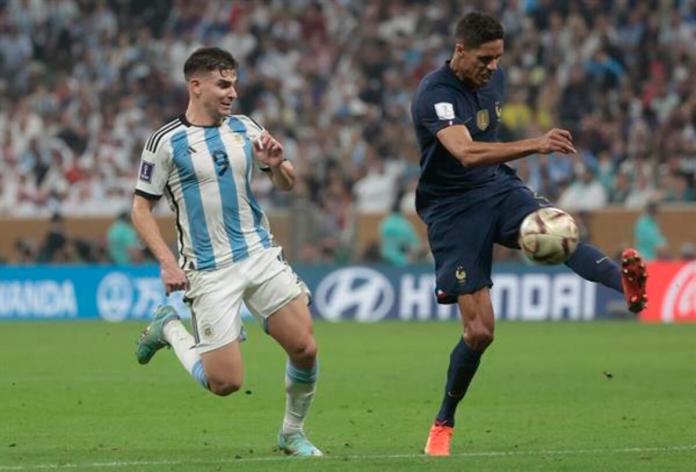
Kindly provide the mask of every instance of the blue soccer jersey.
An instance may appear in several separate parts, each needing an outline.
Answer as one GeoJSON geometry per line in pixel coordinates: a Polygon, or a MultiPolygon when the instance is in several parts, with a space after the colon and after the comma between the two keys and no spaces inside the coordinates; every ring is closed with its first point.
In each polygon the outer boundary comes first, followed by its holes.
{"type": "Polygon", "coordinates": [[[510,247],[516,247],[519,224],[526,215],[544,205],[522,182],[511,167],[501,164],[468,167],[460,163],[438,140],[437,133],[448,126],[465,125],[474,141],[496,142],[504,91],[504,74],[499,68],[484,87],[476,89],[470,88],[456,77],[448,63],[424,77],[419,86],[412,103],[412,116],[421,152],[421,174],[418,185],[416,202],[418,213],[427,225],[429,243],[435,260],[437,297],[440,303],[456,303],[458,295],[470,293],[492,285],[491,272],[493,243],[498,243],[510,247]]]}
{"type": "Polygon", "coordinates": [[[486,85],[478,89],[472,89],[456,77],[448,62],[423,78],[412,101],[411,112],[421,153],[421,172],[417,192],[417,208],[422,217],[427,218],[431,208],[449,200],[457,199],[459,205],[463,204],[462,198],[472,204],[522,185],[510,167],[503,164],[469,167],[462,165],[437,139],[437,132],[451,125],[465,125],[474,141],[496,142],[504,94],[504,75],[501,69],[497,70],[486,85]]]}
{"type": "Polygon", "coordinates": [[[193,126],[181,115],[152,134],[143,150],[135,193],[149,199],[159,199],[164,193],[176,214],[180,265],[185,269],[212,270],[243,259],[272,245],[273,241],[266,216],[255,199],[250,186],[254,163],[252,143],[264,129],[244,115],[228,116],[220,126],[193,126]]]}

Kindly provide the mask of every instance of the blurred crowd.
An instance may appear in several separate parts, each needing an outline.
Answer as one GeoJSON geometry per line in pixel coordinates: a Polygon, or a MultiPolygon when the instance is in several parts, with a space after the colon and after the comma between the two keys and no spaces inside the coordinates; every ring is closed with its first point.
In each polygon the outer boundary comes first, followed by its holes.
{"type": "Polygon", "coordinates": [[[507,102],[503,110],[502,141],[535,136],[556,125],[572,130],[578,156],[533,156],[515,163],[521,177],[534,189],[570,211],[587,211],[613,204],[642,209],[648,202],[678,203],[695,201],[696,145],[696,3],[692,0],[494,0],[465,2],[401,0],[257,0],[197,2],[182,0],[0,0],[0,215],[47,217],[58,212],[69,216],[116,215],[129,207],[142,145],[152,131],[185,109],[186,99],[182,70],[186,57],[200,45],[218,45],[231,51],[240,62],[237,112],[251,115],[282,141],[298,169],[299,183],[293,196],[275,192],[266,179],[255,179],[254,189],[266,208],[285,208],[303,215],[307,242],[301,256],[308,261],[334,257],[353,242],[356,214],[375,212],[388,213],[396,204],[403,213],[413,212],[419,157],[409,113],[411,96],[421,78],[451,56],[453,23],[472,8],[498,16],[506,28],[506,49],[502,63],[507,75],[507,102]]]}

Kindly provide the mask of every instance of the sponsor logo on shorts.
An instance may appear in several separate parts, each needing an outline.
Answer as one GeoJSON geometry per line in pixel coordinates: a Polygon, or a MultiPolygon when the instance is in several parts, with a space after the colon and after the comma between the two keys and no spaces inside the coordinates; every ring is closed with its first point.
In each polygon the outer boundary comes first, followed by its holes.
{"type": "Polygon", "coordinates": [[[205,338],[212,338],[214,334],[214,331],[212,326],[208,324],[203,324],[200,330],[200,334],[205,338]]]}
{"type": "Polygon", "coordinates": [[[467,276],[466,272],[462,266],[458,266],[455,272],[455,276],[459,284],[464,284],[466,281],[467,276]]]}

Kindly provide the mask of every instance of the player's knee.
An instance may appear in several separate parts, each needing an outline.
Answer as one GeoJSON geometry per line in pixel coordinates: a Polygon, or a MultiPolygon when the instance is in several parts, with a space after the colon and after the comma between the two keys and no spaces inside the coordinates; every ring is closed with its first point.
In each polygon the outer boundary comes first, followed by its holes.
{"type": "Polygon", "coordinates": [[[214,380],[210,379],[209,382],[209,390],[214,394],[220,396],[227,396],[232,394],[240,389],[242,385],[242,381],[232,380],[214,380]]]}
{"type": "Polygon", "coordinates": [[[467,343],[473,350],[481,352],[485,350],[492,343],[494,339],[494,335],[492,330],[488,328],[484,327],[479,327],[479,328],[471,330],[467,334],[465,338],[467,343]]]}
{"type": "Polygon", "coordinates": [[[313,337],[310,336],[309,338],[300,343],[292,349],[289,354],[292,360],[301,362],[305,361],[313,361],[317,357],[318,351],[318,347],[313,337]]]}

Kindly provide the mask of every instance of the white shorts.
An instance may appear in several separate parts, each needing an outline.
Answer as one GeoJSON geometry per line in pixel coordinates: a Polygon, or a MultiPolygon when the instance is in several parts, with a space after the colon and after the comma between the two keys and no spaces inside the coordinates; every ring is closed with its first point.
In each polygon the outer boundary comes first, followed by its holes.
{"type": "Polygon", "coordinates": [[[183,297],[191,309],[193,333],[197,349],[199,353],[215,350],[239,338],[242,328],[240,309],[243,301],[252,314],[262,323],[271,315],[301,294],[310,295],[308,288],[282,257],[280,247],[272,247],[249,257],[240,262],[212,271],[187,271],[190,287],[183,297]]]}

